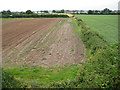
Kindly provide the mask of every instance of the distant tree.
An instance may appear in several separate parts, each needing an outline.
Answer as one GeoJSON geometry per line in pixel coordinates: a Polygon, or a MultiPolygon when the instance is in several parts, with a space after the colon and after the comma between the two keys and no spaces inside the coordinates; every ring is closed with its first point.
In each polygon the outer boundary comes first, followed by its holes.
{"type": "Polygon", "coordinates": [[[64,13],[64,9],[63,10],[62,8],[61,13],[64,13]]]}
{"type": "Polygon", "coordinates": [[[7,13],[4,9],[1,13],[4,15],[7,14],[7,13]]]}
{"type": "Polygon", "coordinates": [[[11,15],[11,11],[9,10],[7,10],[7,14],[10,15],[11,15]]]}
{"type": "Polygon", "coordinates": [[[42,13],[45,12],[41,10],[40,12],[42,13]]]}
{"type": "Polygon", "coordinates": [[[113,11],[108,9],[109,8],[106,8],[101,12],[104,14],[109,14],[113,11]]]}
{"type": "Polygon", "coordinates": [[[53,10],[51,11],[54,13],[57,11],[53,10]]]}
{"type": "Polygon", "coordinates": [[[93,12],[97,13],[100,11],[96,10],[93,12]]]}
{"type": "Polygon", "coordinates": [[[25,14],[25,12],[20,12],[20,14],[25,14]]]}
{"type": "Polygon", "coordinates": [[[4,9],[1,13],[4,15],[11,15],[11,11],[9,10],[5,11],[4,9]]]}
{"type": "Polygon", "coordinates": [[[26,14],[32,14],[34,13],[30,10],[28,10],[27,9],[26,14]]]}
{"type": "Polygon", "coordinates": [[[90,10],[89,9],[88,14],[93,14],[93,12],[94,11],[90,10]]]}
{"type": "Polygon", "coordinates": [[[44,10],[44,13],[48,13],[48,11],[46,10],[44,10]]]}
{"type": "Polygon", "coordinates": [[[100,11],[98,10],[94,10],[93,13],[96,14],[100,14],[100,11]]]}

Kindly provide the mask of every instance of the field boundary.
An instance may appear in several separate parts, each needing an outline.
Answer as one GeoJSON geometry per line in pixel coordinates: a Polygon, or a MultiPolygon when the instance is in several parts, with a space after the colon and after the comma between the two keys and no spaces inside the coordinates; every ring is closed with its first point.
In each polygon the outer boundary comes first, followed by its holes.
{"type": "Polygon", "coordinates": [[[70,80],[66,81],[56,82],[51,84],[51,87],[62,88],[92,88],[120,88],[120,84],[119,78],[120,80],[119,73],[120,73],[119,68],[119,63],[118,48],[118,44],[116,43],[112,43],[114,44],[110,45],[96,32],[92,32],[94,31],[89,30],[88,26],[84,24],[84,22],[76,17],[74,19],[73,17],[74,24],[75,22],[78,27],[77,32],[82,39],[86,47],[87,51],[87,60],[83,63],[82,67],[79,68],[79,72],[74,80],[68,81],[70,80]]]}

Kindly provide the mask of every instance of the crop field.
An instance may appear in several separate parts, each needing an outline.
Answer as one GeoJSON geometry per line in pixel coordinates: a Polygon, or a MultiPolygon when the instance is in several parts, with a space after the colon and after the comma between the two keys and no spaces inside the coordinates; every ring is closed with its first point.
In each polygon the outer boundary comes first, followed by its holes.
{"type": "Polygon", "coordinates": [[[118,40],[118,15],[75,15],[84,21],[84,23],[86,23],[89,27],[90,29],[96,31],[101,35],[102,35],[107,42],[112,43],[119,41],[118,40]]]}

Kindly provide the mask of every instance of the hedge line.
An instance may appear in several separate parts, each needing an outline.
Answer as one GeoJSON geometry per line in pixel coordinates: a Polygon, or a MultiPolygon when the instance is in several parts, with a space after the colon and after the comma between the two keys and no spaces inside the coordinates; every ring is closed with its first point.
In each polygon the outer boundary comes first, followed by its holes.
{"type": "Polygon", "coordinates": [[[4,72],[6,71],[2,70],[2,88],[25,88],[29,86],[25,83],[22,83],[17,80],[16,81],[14,77],[11,73],[7,72],[4,72]]]}
{"type": "Polygon", "coordinates": [[[68,15],[64,15],[50,14],[43,15],[33,14],[22,14],[18,15],[2,15],[2,18],[68,18],[69,16],[68,15]]]}

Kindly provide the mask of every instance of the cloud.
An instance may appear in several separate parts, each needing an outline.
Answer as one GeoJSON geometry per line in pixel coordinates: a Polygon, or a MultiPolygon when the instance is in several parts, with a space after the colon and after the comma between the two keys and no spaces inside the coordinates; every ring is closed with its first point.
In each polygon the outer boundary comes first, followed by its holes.
{"type": "Polygon", "coordinates": [[[41,10],[51,10],[55,9],[56,10],[63,9],[68,10],[66,9],[71,10],[91,10],[89,9],[94,10],[101,10],[105,8],[114,9],[118,9],[118,5],[117,5],[119,0],[3,0],[1,1],[0,10],[7,10],[9,9],[13,11],[25,11],[29,9],[34,11],[41,10]]]}

